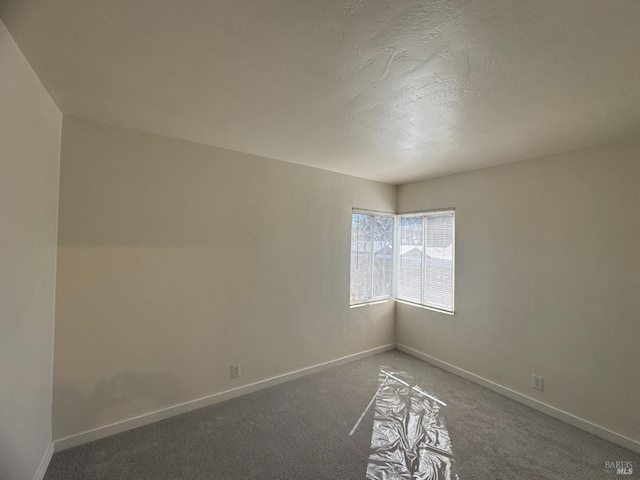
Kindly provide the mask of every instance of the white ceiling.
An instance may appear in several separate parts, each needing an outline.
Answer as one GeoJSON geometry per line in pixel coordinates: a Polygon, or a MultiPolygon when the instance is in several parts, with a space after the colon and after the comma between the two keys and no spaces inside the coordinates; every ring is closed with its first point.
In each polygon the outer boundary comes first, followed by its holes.
{"type": "Polygon", "coordinates": [[[469,0],[0,0],[0,15],[56,103],[65,114],[392,183],[403,183],[638,136],[640,132],[640,0],[469,0]]]}

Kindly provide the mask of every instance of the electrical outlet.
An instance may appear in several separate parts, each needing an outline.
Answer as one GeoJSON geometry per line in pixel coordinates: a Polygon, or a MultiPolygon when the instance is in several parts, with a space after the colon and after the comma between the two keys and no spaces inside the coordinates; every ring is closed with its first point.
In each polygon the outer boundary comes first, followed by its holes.
{"type": "Polygon", "coordinates": [[[538,390],[543,391],[543,381],[544,381],[543,377],[533,374],[532,377],[532,388],[538,390]]]}
{"type": "Polygon", "coordinates": [[[231,378],[236,378],[241,376],[241,363],[236,363],[238,364],[232,364],[231,367],[231,378]]]}

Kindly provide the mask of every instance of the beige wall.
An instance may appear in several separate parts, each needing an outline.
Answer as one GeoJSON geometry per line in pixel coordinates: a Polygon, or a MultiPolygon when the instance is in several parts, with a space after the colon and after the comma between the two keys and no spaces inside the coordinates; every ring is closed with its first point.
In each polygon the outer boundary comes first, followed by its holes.
{"type": "Polygon", "coordinates": [[[409,211],[447,207],[456,207],[456,316],[448,316],[405,305],[397,304],[397,342],[640,442],[640,251],[640,143],[621,143],[492,168],[399,187],[398,210],[409,211]],[[532,372],[545,378],[545,392],[538,392],[530,388],[532,372]]]}
{"type": "Polygon", "coordinates": [[[60,438],[163,408],[394,342],[393,303],[349,310],[350,215],[352,207],[395,211],[396,187],[334,173],[67,117],[63,126],[54,385],[54,438],[60,438]],[[242,378],[230,380],[230,364],[242,361],[242,378]]]}
{"type": "Polygon", "coordinates": [[[1,22],[0,23],[0,403],[0,478],[17,480],[33,478],[51,443],[51,399],[56,241],[60,139],[62,116],[1,22]]]}

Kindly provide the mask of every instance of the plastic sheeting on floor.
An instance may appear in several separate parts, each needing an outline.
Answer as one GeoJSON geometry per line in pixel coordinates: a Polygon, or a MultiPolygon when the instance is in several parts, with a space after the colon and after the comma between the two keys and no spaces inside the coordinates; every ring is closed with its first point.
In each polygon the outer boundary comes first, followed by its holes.
{"type": "Polygon", "coordinates": [[[450,439],[441,410],[446,404],[414,383],[413,377],[403,372],[395,372],[382,366],[379,376],[379,387],[375,397],[375,412],[369,459],[366,478],[372,480],[460,480],[454,470],[454,457],[450,439]]]}

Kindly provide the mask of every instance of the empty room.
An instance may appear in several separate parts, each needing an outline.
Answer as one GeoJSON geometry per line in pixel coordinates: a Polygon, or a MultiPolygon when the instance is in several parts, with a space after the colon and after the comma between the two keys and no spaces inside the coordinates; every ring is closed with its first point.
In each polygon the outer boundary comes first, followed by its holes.
{"type": "Polygon", "coordinates": [[[239,479],[386,480],[640,479],[640,1],[396,0],[0,0],[0,480],[239,479]]]}

